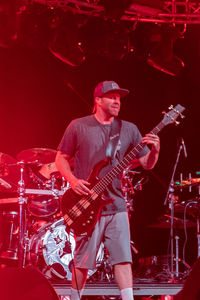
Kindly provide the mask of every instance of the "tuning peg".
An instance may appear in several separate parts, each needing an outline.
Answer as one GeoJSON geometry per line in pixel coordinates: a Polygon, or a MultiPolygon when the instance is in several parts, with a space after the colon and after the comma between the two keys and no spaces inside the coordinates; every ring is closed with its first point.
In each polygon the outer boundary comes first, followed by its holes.
{"type": "MultiPolygon", "coordinates": [[[[185,116],[175,109],[174,108],[173,104],[172,106],[171,104],[168,108],[170,109],[168,110],[173,110],[179,114],[182,119],[186,117],[185,116]]],[[[175,125],[178,125],[181,123],[179,121],[178,124],[175,125]]],[[[176,123],[176,122],[175,121],[175,123],[176,123]]]]}
{"type": "Polygon", "coordinates": [[[175,125],[177,126],[181,123],[179,121],[175,121],[175,125]]]}

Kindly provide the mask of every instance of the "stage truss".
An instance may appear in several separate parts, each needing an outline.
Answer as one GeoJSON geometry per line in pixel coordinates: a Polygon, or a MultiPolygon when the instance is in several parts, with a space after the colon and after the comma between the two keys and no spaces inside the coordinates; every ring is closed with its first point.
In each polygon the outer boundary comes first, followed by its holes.
{"type": "MultiPolygon", "coordinates": [[[[169,1],[157,0],[152,1],[142,0],[136,0],[131,3],[127,9],[125,9],[120,17],[121,20],[132,22],[138,21],[139,22],[161,23],[176,24],[200,24],[200,1],[196,0],[191,1],[189,0],[173,0],[169,1]]],[[[74,12],[79,14],[97,17],[105,17],[105,8],[100,4],[100,0],[33,0],[29,2],[35,2],[40,3],[46,5],[51,9],[56,8],[60,8],[65,11],[70,10],[74,12]]]]}

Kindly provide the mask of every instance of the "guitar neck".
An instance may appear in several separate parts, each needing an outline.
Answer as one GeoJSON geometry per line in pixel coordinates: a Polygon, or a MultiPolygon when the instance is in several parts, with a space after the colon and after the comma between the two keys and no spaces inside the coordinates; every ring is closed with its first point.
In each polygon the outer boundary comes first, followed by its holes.
{"type": "MultiPolygon", "coordinates": [[[[113,180],[115,178],[120,174],[121,174],[124,169],[126,169],[131,162],[140,152],[145,146],[146,145],[141,142],[136,146],[124,157],[120,163],[119,163],[108,172],[93,188],[93,189],[97,194],[101,194],[105,189],[113,180]]],[[[157,135],[165,126],[166,125],[162,123],[164,122],[161,122],[149,133],[157,135]]]]}

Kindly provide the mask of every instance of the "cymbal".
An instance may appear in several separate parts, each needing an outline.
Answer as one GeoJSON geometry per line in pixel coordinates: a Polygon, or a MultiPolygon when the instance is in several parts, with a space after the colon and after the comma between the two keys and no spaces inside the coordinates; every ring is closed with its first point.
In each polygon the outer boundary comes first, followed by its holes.
{"type": "Polygon", "coordinates": [[[10,168],[11,168],[17,164],[17,160],[11,156],[7,154],[0,152],[0,192],[13,192],[12,188],[13,188],[11,183],[10,182],[10,168]]]}
{"type": "Polygon", "coordinates": [[[18,183],[20,179],[20,166],[15,163],[8,163],[4,164],[1,164],[0,167],[0,192],[3,193],[13,193],[17,192],[18,184],[18,183]]]}
{"type": "Polygon", "coordinates": [[[184,213],[186,210],[187,214],[194,216],[195,215],[200,215],[200,198],[198,197],[194,198],[187,201],[182,201],[181,203],[177,203],[174,205],[174,209],[175,213],[184,213]]]}
{"type": "Polygon", "coordinates": [[[55,159],[57,151],[52,149],[46,148],[30,148],[32,149],[28,149],[24,150],[17,154],[17,158],[19,161],[32,162],[45,164],[50,163],[55,161],[55,159]]]}
{"type": "Polygon", "coordinates": [[[0,152],[0,164],[13,164],[17,163],[17,160],[11,156],[7,154],[0,152]]]}
{"type": "MultiPolygon", "coordinates": [[[[155,228],[166,229],[170,229],[171,225],[171,216],[169,215],[164,215],[158,218],[158,223],[148,225],[149,228],[155,228]]],[[[177,229],[184,229],[184,220],[180,218],[174,217],[174,227],[177,229]]],[[[187,229],[188,228],[195,227],[197,223],[190,220],[185,220],[187,229]]]]}

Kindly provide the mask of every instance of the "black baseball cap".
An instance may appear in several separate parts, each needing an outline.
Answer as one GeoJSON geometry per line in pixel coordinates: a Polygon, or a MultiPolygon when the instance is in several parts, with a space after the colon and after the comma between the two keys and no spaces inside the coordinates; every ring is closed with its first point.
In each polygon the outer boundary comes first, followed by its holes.
{"type": "Polygon", "coordinates": [[[129,94],[129,90],[120,88],[118,84],[114,81],[104,81],[99,83],[98,83],[94,90],[94,94],[93,92],[94,97],[101,97],[108,93],[115,92],[119,93],[120,96],[123,97],[129,94]]]}

